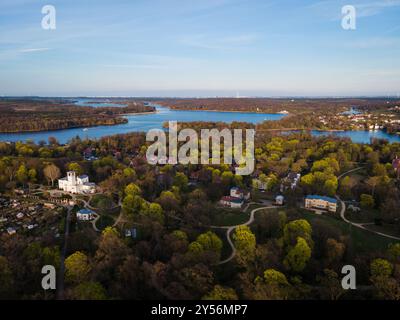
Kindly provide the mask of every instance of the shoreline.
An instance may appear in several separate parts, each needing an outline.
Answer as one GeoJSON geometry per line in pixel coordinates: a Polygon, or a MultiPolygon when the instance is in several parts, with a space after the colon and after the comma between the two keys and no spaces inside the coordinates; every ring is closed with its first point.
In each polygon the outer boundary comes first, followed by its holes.
{"type": "Polygon", "coordinates": [[[160,106],[166,108],[167,108],[174,111],[187,111],[206,112],[211,112],[230,113],[242,113],[259,114],[278,115],[286,116],[289,115],[294,115],[290,113],[283,113],[265,112],[249,111],[245,111],[231,110],[233,111],[227,110],[222,110],[204,109],[200,109],[202,110],[196,109],[175,109],[170,107],[164,106],[160,106]]]}
{"type": "Polygon", "coordinates": [[[155,111],[146,112],[132,113],[125,113],[119,115],[123,116],[139,115],[155,114],[160,112],[157,111],[157,110],[155,111]]]}

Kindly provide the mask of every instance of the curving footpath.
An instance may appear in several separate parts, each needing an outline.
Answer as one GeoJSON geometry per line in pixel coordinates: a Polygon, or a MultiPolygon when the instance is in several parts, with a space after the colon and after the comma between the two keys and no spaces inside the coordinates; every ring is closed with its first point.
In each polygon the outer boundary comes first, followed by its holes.
{"type": "MultiPolygon", "coordinates": [[[[345,217],[346,206],[343,200],[337,195],[336,196],[337,200],[339,201],[341,205],[341,209],[340,214],[342,220],[351,225],[356,227],[370,232],[384,237],[396,240],[400,240],[400,237],[393,236],[380,232],[372,230],[369,229],[364,226],[369,225],[371,225],[371,223],[355,223],[349,220],[345,217]]],[[[346,172],[338,176],[338,180],[339,180],[348,174],[359,170],[365,168],[363,167],[360,167],[353,169],[346,172]]]]}
{"type": "Polygon", "coordinates": [[[235,256],[237,252],[237,249],[236,249],[230,236],[231,232],[238,227],[243,226],[247,226],[253,223],[254,221],[254,216],[256,212],[262,210],[267,209],[282,208],[282,206],[266,206],[264,207],[256,208],[251,211],[250,216],[248,221],[242,224],[231,226],[209,226],[212,228],[226,229],[226,234],[227,240],[232,250],[231,254],[228,258],[224,260],[219,262],[218,265],[224,264],[232,260],[235,256]]]}

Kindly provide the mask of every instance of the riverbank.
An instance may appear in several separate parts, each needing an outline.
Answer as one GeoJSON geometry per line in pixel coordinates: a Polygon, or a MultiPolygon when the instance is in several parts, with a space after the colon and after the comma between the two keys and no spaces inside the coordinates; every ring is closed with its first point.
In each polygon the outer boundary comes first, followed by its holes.
{"type": "MultiPolygon", "coordinates": [[[[367,144],[371,143],[371,139],[385,139],[391,142],[400,142],[400,135],[391,135],[383,131],[356,131],[337,129],[327,129],[329,130],[293,127],[289,128],[272,128],[261,124],[266,120],[271,122],[294,116],[293,114],[288,116],[283,114],[247,113],[239,111],[234,112],[226,111],[225,112],[204,110],[194,111],[175,110],[155,104],[156,110],[135,113],[119,114],[124,119],[124,123],[113,125],[95,125],[91,126],[87,123],[73,128],[67,128],[52,130],[26,132],[4,133],[0,133],[0,141],[6,141],[11,142],[31,140],[37,143],[40,141],[48,141],[50,137],[54,137],[62,144],[67,143],[78,136],[82,139],[99,139],[105,136],[119,135],[134,132],[147,132],[152,129],[163,129],[163,124],[169,121],[176,121],[179,123],[202,122],[225,123],[241,122],[257,125],[259,132],[273,132],[282,133],[294,131],[306,131],[315,136],[324,135],[334,135],[345,138],[350,138],[353,142],[367,144]],[[84,131],[83,128],[90,128],[84,131]]],[[[66,114],[65,122],[69,119],[66,114]]]]}
{"type": "Polygon", "coordinates": [[[213,112],[224,113],[228,113],[251,114],[265,114],[272,115],[270,114],[285,116],[294,115],[290,113],[270,112],[259,112],[250,110],[250,111],[227,110],[223,110],[203,109],[175,109],[170,107],[164,106],[161,107],[169,108],[171,110],[179,112],[182,111],[182,112],[186,111],[205,112],[213,112]]]}
{"type": "Polygon", "coordinates": [[[337,132],[354,131],[366,131],[364,130],[353,130],[335,129],[329,129],[323,130],[325,129],[301,128],[276,128],[272,129],[267,129],[255,130],[259,132],[278,131],[310,131],[329,132],[337,132]]]}
{"type": "Polygon", "coordinates": [[[121,114],[121,116],[129,116],[142,115],[155,114],[160,112],[156,110],[156,111],[143,112],[133,113],[129,113],[121,114]]]}

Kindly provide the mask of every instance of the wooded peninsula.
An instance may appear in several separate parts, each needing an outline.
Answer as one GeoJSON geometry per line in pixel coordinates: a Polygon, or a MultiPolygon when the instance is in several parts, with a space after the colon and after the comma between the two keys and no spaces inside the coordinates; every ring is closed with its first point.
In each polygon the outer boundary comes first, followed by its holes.
{"type": "Polygon", "coordinates": [[[44,131],[82,127],[89,127],[101,125],[115,125],[128,122],[122,115],[130,113],[136,113],[151,112],[155,109],[149,106],[145,106],[143,102],[130,100],[120,107],[103,107],[79,106],[59,100],[46,100],[18,99],[14,100],[6,99],[0,99],[0,132],[4,133],[44,131]]]}

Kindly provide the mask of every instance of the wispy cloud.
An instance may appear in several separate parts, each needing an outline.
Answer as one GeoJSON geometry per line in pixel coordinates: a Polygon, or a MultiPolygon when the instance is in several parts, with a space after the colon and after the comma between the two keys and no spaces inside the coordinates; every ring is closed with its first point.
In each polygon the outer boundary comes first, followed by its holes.
{"type": "Polygon", "coordinates": [[[165,65],[155,65],[137,64],[106,64],[108,65],[103,65],[103,67],[112,68],[117,68],[142,69],[166,69],[169,67],[165,65]]]}
{"type": "Polygon", "coordinates": [[[395,6],[400,6],[400,1],[398,0],[385,0],[381,1],[377,1],[365,3],[356,4],[355,6],[357,10],[357,13],[358,17],[366,17],[373,16],[379,14],[385,10],[386,8],[397,7],[395,6]]]}
{"type": "Polygon", "coordinates": [[[358,18],[369,17],[377,15],[382,13],[389,8],[400,6],[400,0],[391,0],[363,1],[354,0],[349,3],[348,1],[327,0],[323,1],[320,1],[312,4],[308,7],[319,15],[328,19],[334,20],[338,20],[342,18],[341,10],[342,6],[347,5],[352,5],[356,8],[357,16],[358,18]]]}
{"type": "Polygon", "coordinates": [[[17,51],[20,53],[25,53],[38,52],[47,51],[51,49],[49,48],[28,48],[26,49],[21,49],[17,51]]]}

